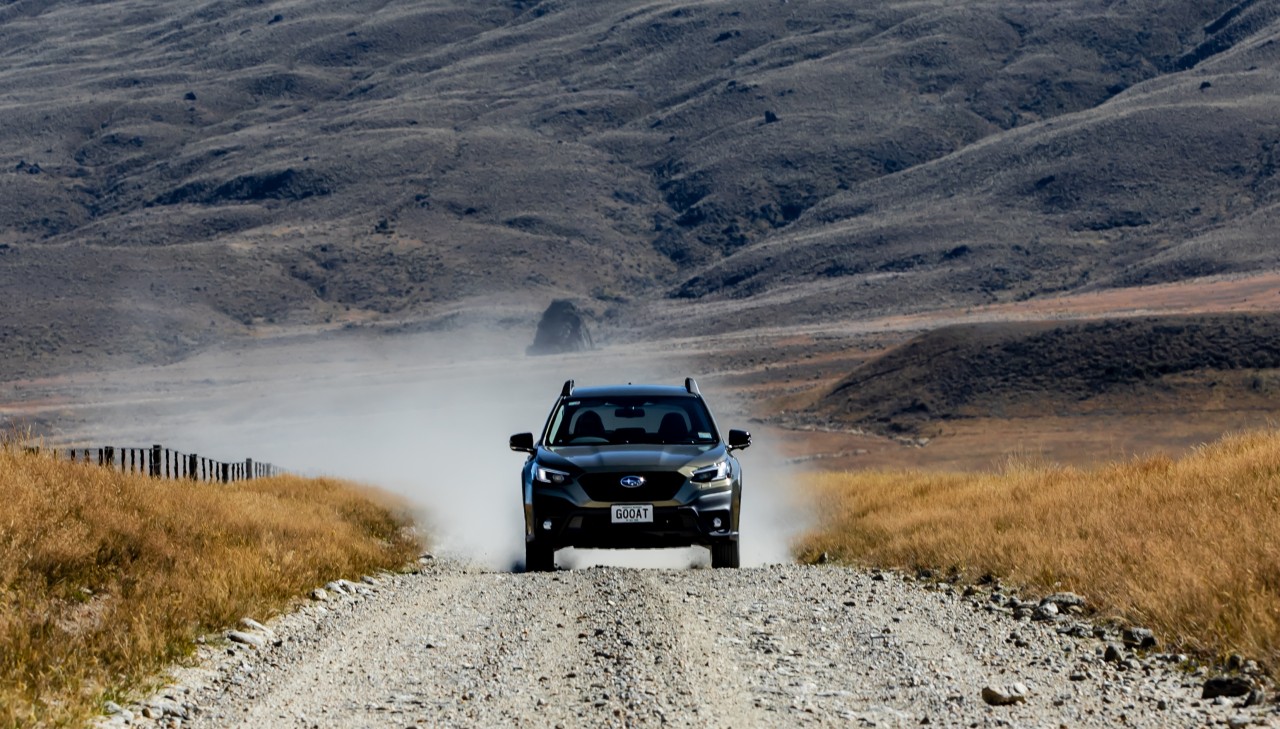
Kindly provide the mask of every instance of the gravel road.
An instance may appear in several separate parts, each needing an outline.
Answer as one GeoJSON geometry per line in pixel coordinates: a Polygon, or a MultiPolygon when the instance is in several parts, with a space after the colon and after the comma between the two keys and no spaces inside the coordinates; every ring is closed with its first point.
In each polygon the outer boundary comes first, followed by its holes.
{"type": "Polygon", "coordinates": [[[514,574],[480,569],[445,560],[426,560],[419,574],[383,575],[373,584],[332,585],[327,597],[238,637],[264,646],[214,641],[203,648],[200,666],[174,671],[175,682],[145,705],[133,706],[104,723],[203,727],[672,726],[1137,726],[1279,726],[1275,704],[1244,706],[1246,698],[1200,700],[1204,679],[1156,650],[1103,657],[1107,644],[1120,645],[1118,634],[1095,638],[1091,627],[1063,614],[1055,620],[1031,620],[1030,607],[988,588],[963,590],[897,575],[831,566],[779,565],[745,570],[593,568],[540,574],[514,574]],[[1010,705],[987,705],[982,689],[1023,684],[1026,700],[1010,705]]]}

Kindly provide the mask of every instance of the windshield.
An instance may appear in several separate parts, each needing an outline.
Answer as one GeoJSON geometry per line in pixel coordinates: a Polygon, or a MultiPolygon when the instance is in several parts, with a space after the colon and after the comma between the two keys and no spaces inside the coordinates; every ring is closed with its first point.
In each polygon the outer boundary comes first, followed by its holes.
{"type": "Polygon", "coordinates": [[[548,431],[550,446],[621,444],[715,444],[718,439],[709,414],[700,399],[693,397],[669,396],[620,396],[592,398],[571,398],[564,401],[552,415],[548,431]]]}

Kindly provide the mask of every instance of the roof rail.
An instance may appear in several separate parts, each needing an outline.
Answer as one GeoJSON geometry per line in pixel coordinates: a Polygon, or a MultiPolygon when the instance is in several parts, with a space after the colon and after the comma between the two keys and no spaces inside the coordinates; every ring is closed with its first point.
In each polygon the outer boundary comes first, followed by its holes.
{"type": "Polygon", "coordinates": [[[691,377],[686,377],[684,385],[687,392],[694,395],[701,395],[696,381],[691,377]]]}
{"type": "Polygon", "coordinates": [[[567,397],[571,396],[574,388],[574,380],[570,379],[565,381],[561,391],[561,397],[567,397]]]}

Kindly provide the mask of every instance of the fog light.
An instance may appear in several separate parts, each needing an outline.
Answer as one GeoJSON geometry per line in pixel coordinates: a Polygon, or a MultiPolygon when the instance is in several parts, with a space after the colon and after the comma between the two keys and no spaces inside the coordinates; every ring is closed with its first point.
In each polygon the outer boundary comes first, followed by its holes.
{"type": "Polygon", "coordinates": [[[542,524],[542,528],[547,531],[551,530],[552,526],[552,521],[548,519],[549,520],[545,520],[542,524]]]}
{"type": "Polygon", "coordinates": [[[723,523],[721,519],[717,517],[712,520],[713,527],[717,529],[721,528],[723,523]]]}

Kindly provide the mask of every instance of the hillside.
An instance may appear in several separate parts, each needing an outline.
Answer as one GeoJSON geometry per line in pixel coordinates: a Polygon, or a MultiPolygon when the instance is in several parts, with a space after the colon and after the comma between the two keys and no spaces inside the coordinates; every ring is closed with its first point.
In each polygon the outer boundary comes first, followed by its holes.
{"type": "Polygon", "coordinates": [[[958,325],[930,331],[856,369],[809,409],[810,416],[845,425],[857,425],[884,432],[934,433],[942,423],[968,418],[1012,418],[1050,415],[1187,413],[1224,409],[1272,409],[1280,386],[1280,315],[1222,315],[1181,317],[1151,317],[1072,322],[1003,323],[958,325]]]}
{"type": "Polygon", "coordinates": [[[20,0],[0,8],[0,284],[6,292],[4,376],[174,358],[213,341],[281,330],[377,321],[446,322],[458,316],[527,324],[551,297],[578,297],[619,329],[644,325],[646,304],[666,298],[763,306],[753,317],[711,316],[710,322],[735,326],[1012,299],[1051,292],[1274,267],[1277,11],[1274,3],[1222,1],[880,2],[848,6],[756,0],[745,2],[367,2],[169,3],[147,0],[96,3],[20,0]]]}

